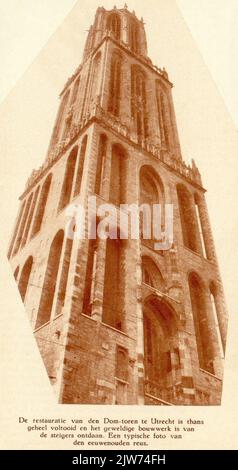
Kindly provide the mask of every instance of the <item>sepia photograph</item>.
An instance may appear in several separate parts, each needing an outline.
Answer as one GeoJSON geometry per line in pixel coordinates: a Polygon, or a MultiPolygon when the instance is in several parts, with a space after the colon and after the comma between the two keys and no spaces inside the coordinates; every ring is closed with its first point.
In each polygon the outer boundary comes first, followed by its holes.
{"type": "MultiPolygon", "coordinates": [[[[102,439],[101,418],[104,424],[104,438],[111,439],[128,439],[110,433],[106,425],[118,425],[129,433],[128,424],[152,433],[147,439],[133,435],[144,445],[155,445],[158,428],[166,420],[165,439],[186,435],[205,425],[207,408],[224,414],[224,373],[234,375],[238,353],[237,342],[229,343],[228,326],[237,334],[238,326],[235,318],[236,266],[232,247],[236,241],[237,213],[235,200],[238,146],[237,125],[226,91],[207,66],[208,55],[202,56],[202,40],[199,49],[186,23],[193,9],[195,37],[197,14],[206,15],[196,0],[183,10],[183,1],[159,0],[120,2],[90,0],[65,2],[67,12],[35,54],[22,76],[2,100],[0,116],[3,133],[1,139],[3,169],[1,186],[4,194],[9,194],[7,207],[2,212],[7,225],[3,230],[6,277],[2,289],[6,289],[1,329],[13,320],[9,312],[14,311],[25,333],[27,351],[18,359],[26,381],[31,381],[31,363],[33,368],[32,389],[23,397],[29,404],[42,379],[44,394],[37,392],[38,406],[46,406],[55,413],[59,405],[87,405],[70,408],[73,416],[68,430],[73,431],[85,423],[80,414],[88,416],[86,431],[93,432],[93,425],[100,425],[91,443],[73,432],[65,440],[90,447],[95,439],[102,439]],[[226,351],[234,345],[232,362],[227,365],[226,351]],[[143,413],[148,414],[150,427],[143,420],[143,413]],[[131,405],[124,408],[107,405],[131,405]],[[95,415],[91,422],[92,404],[95,415]]],[[[34,411],[31,417],[32,431],[44,431],[49,438],[49,424],[69,426],[60,417],[70,409],[62,406],[56,418],[34,411]]],[[[16,419],[21,426],[30,424],[24,409],[16,419]]],[[[12,362],[12,374],[3,371],[7,383],[12,383],[16,362],[12,362]]],[[[235,398],[237,378],[232,391],[225,392],[229,403],[235,398]]],[[[229,12],[238,21],[238,10],[232,0],[229,12]]],[[[15,323],[10,326],[13,340],[20,332],[15,323]]],[[[203,430],[202,446],[205,446],[207,430],[203,430]]],[[[222,2],[217,0],[217,12],[222,2]]],[[[214,37],[210,31],[212,49],[214,37]]],[[[222,414],[216,418],[222,422],[222,414]]]]}

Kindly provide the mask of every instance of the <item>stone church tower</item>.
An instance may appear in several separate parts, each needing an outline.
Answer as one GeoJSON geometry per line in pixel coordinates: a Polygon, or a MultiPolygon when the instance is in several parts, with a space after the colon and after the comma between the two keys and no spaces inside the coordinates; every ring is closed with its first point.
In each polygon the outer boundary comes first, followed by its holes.
{"type": "Polygon", "coordinates": [[[222,287],[200,174],[194,162],[188,167],[182,159],[171,90],[173,86],[166,71],[155,66],[147,54],[147,45],[143,19],[139,20],[126,6],[122,9],[106,10],[102,7],[98,8],[87,38],[82,63],[68,81],[60,94],[60,104],[46,160],[39,170],[34,170],[20,199],[20,208],[8,255],[45,366],[59,403],[98,404],[198,405],[220,405],[227,319],[222,287]],[[153,239],[110,239],[68,238],[65,230],[69,217],[69,204],[81,204],[86,210],[88,197],[95,195],[97,206],[110,202],[118,212],[120,204],[161,203],[163,220],[164,203],[173,205],[173,244],[167,249],[155,251],[153,239]]]}

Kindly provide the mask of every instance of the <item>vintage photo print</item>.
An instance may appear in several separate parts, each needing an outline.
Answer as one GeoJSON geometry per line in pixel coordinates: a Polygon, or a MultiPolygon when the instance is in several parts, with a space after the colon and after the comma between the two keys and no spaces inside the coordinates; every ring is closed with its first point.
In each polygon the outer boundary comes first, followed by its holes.
{"type": "MultiPolygon", "coordinates": [[[[2,200],[6,202],[3,211],[3,303],[1,325],[3,340],[4,423],[11,426],[14,438],[7,433],[5,447],[22,442],[29,447],[86,446],[131,446],[134,439],[142,447],[165,446],[177,448],[231,445],[225,430],[232,428],[232,403],[236,401],[237,389],[236,364],[238,352],[233,333],[237,332],[234,304],[237,275],[235,271],[236,214],[237,130],[197,45],[184,20],[180,6],[173,0],[131,1],[127,3],[73,1],[57,29],[23,75],[3,101],[0,113],[2,124],[2,200]],[[218,435],[211,435],[211,429],[217,429],[218,435]],[[232,333],[227,339],[228,325],[232,333]]],[[[197,0],[186,14],[207,15],[197,0]]],[[[230,11],[238,19],[238,10],[231,0],[230,11]]],[[[55,0],[48,11],[53,15],[55,0]]]]}

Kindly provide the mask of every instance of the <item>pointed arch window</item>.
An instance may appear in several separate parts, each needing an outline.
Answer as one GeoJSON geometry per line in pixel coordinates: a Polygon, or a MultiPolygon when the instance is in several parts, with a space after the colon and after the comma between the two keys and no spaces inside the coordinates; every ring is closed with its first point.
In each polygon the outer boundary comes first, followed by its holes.
{"type": "Polygon", "coordinates": [[[60,198],[59,206],[58,210],[60,211],[61,210],[69,204],[71,197],[72,189],[74,178],[76,164],[78,152],[78,146],[74,147],[69,156],[67,161],[64,179],[60,198]]]}
{"type": "Polygon", "coordinates": [[[165,202],[164,189],[163,184],[160,177],[153,168],[148,165],[143,165],[140,171],[140,207],[143,208],[143,212],[140,213],[140,235],[143,243],[153,248],[154,242],[157,238],[158,241],[161,232],[164,228],[165,224],[165,202]],[[160,211],[160,223],[159,232],[158,229],[159,223],[154,225],[155,205],[159,205],[160,211]]]}
{"type": "Polygon", "coordinates": [[[28,287],[31,274],[33,262],[33,258],[31,255],[27,260],[23,267],[20,277],[18,286],[21,297],[23,302],[24,302],[27,290],[28,287]]]}
{"type": "Polygon", "coordinates": [[[37,319],[36,324],[36,328],[38,328],[50,320],[53,303],[54,299],[57,280],[60,262],[63,243],[64,237],[64,233],[61,229],[56,235],[51,245],[44,280],[39,307],[37,319]]]}
{"type": "Polygon", "coordinates": [[[131,50],[136,53],[138,53],[140,52],[140,48],[139,37],[140,37],[139,30],[138,26],[136,22],[132,20],[130,23],[129,32],[129,39],[131,50]]]}
{"type": "Polygon", "coordinates": [[[182,229],[184,245],[188,248],[195,252],[200,254],[199,232],[198,229],[194,204],[191,193],[187,189],[184,185],[177,185],[177,191],[182,229]]]}
{"type": "Polygon", "coordinates": [[[158,290],[163,291],[164,289],[164,282],[163,278],[159,269],[153,260],[153,259],[148,256],[143,256],[142,259],[142,282],[158,290]]]}
{"type": "Polygon", "coordinates": [[[69,239],[67,239],[65,246],[62,265],[60,278],[59,285],[57,293],[57,299],[55,312],[55,316],[60,315],[65,304],[66,298],[66,293],[69,273],[71,256],[73,243],[73,240],[69,239]]]}
{"type": "Polygon", "coordinates": [[[209,238],[209,229],[208,231],[209,225],[205,222],[207,222],[205,217],[204,216],[204,204],[200,194],[196,193],[194,196],[195,210],[196,210],[197,222],[199,230],[200,240],[202,248],[202,252],[203,256],[210,260],[213,258],[213,255],[209,238]]]}
{"type": "Polygon", "coordinates": [[[199,276],[195,273],[190,273],[189,278],[189,284],[190,294],[194,323],[198,354],[200,367],[205,370],[206,370],[214,375],[213,358],[214,360],[211,341],[209,341],[210,337],[209,319],[208,316],[206,300],[205,288],[199,276]]]}
{"type": "Polygon", "coordinates": [[[116,53],[115,52],[112,56],[111,62],[110,79],[109,86],[108,109],[109,112],[116,116],[119,116],[120,111],[121,89],[121,77],[122,61],[120,56],[116,53]]]}
{"type": "Polygon", "coordinates": [[[40,189],[40,186],[38,186],[34,194],[34,197],[31,206],[29,214],[23,236],[21,246],[23,247],[26,243],[28,236],[30,230],[31,224],[36,206],[40,189]]]}
{"type": "Polygon", "coordinates": [[[121,22],[119,14],[113,13],[108,17],[107,28],[108,30],[113,33],[114,38],[118,40],[120,40],[121,32],[121,22]]]}
{"type": "Polygon", "coordinates": [[[33,197],[33,193],[32,193],[29,195],[24,208],[23,217],[22,215],[20,226],[18,231],[16,240],[13,253],[15,255],[18,251],[20,247],[22,240],[25,228],[26,228],[26,223],[27,223],[31,205],[33,197]]]}
{"type": "Polygon", "coordinates": [[[17,239],[18,232],[22,222],[22,219],[24,212],[26,201],[26,200],[23,202],[22,202],[17,220],[12,238],[12,239],[8,252],[8,258],[10,258],[13,252],[14,245],[17,239]]]}
{"type": "Polygon", "coordinates": [[[169,402],[173,402],[173,393],[171,389],[171,383],[173,379],[171,373],[173,367],[171,358],[174,354],[173,345],[176,341],[176,337],[178,329],[175,314],[171,307],[165,302],[152,295],[146,298],[143,307],[144,329],[144,360],[145,366],[146,388],[147,392],[156,396],[159,398],[169,402]]]}
{"type": "Polygon", "coordinates": [[[134,64],[131,69],[131,111],[132,117],[134,121],[139,143],[144,139],[148,138],[148,122],[147,105],[146,82],[146,78],[144,72],[141,68],[134,64]]]}
{"type": "Polygon", "coordinates": [[[142,269],[142,279],[143,283],[144,283],[150,286],[151,287],[153,287],[153,282],[150,274],[145,266],[143,266],[142,269]]]}
{"type": "Polygon", "coordinates": [[[173,136],[172,134],[173,130],[173,126],[171,113],[170,102],[168,91],[161,83],[157,81],[156,84],[156,92],[157,106],[159,123],[161,140],[162,145],[168,150],[170,150],[172,146],[172,140],[173,136]]]}
{"type": "Polygon", "coordinates": [[[90,104],[95,104],[98,96],[99,94],[99,88],[100,71],[101,61],[101,52],[99,51],[96,55],[93,61],[91,76],[90,80],[89,93],[89,107],[90,109],[90,104]]]}
{"type": "Polygon", "coordinates": [[[40,231],[48,199],[51,185],[52,178],[52,174],[49,174],[46,179],[42,187],[39,200],[34,218],[34,220],[31,234],[31,238],[37,234],[40,231]]]}
{"type": "Polygon", "coordinates": [[[76,176],[74,191],[74,197],[76,197],[79,193],[80,195],[82,179],[84,167],[85,158],[86,154],[88,137],[89,136],[85,135],[82,141],[80,151],[78,164],[76,176]]]}

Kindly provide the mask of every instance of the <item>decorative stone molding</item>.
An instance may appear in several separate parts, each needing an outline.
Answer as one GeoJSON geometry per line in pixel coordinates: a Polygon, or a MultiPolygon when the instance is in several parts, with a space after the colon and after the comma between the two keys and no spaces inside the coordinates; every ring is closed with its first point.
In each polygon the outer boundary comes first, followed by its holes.
{"type": "MultiPolygon", "coordinates": [[[[162,150],[160,146],[150,143],[148,139],[144,139],[138,144],[138,137],[135,133],[131,132],[127,126],[117,117],[104,110],[99,104],[100,96],[97,96],[91,103],[89,111],[82,117],[80,122],[72,124],[66,139],[62,141],[52,148],[45,162],[38,170],[34,170],[27,181],[25,190],[31,187],[46,169],[50,165],[62,154],[85,126],[94,118],[95,118],[104,123],[119,134],[127,139],[134,144],[139,145],[141,149],[162,161],[189,180],[201,186],[202,186],[201,175],[193,159],[192,161],[192,165],[186,165],[186,163],[167,151],[162,150]]],[[[67,119],[72,119],[74,110],[72,106],[68,112],[67,119]]]]}

